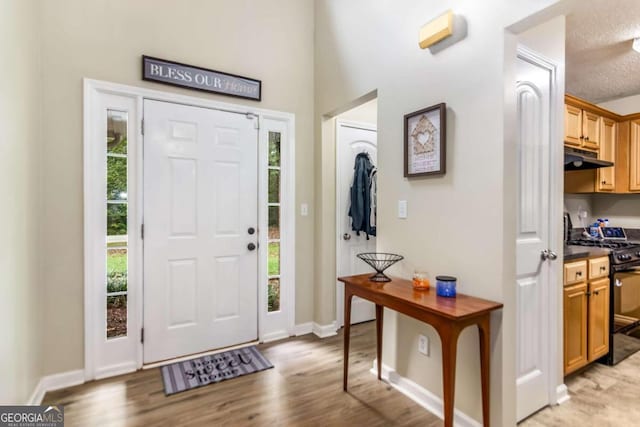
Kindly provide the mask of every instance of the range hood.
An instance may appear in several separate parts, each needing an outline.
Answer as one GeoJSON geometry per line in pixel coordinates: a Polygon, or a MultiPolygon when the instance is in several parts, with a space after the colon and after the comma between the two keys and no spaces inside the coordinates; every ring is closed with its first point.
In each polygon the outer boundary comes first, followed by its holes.
{"type": "Polygon", "coordinates": [[[597,154],[592,152],[573,148],[565,147],[564,164],[564,171],[596,169],[596,168],[611,167],[615,165],[611,162],[597,159],[597,154]]]}

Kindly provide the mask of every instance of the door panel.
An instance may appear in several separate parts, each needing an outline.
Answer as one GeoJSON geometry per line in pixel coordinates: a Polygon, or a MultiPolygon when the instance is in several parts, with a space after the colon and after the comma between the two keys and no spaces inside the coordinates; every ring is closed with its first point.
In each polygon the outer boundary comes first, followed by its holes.
{"type": "Polygon", "coordinates": [[[583,142],[583,147],[589,149],[597,150],[599,147],[600,136],[601,130],[601,117],[587,111],[583,111],[583,117],[582,121],[583,127],[583,133],[584,137],[583,142]]]}
{"type": "Polygon", "coordinates": [[[246,246],[256,238],[247,234],[248,227],[257,227],[257,131],[252,120],[243,115],[202,108],[145,100],[144,177],[144,325],[145,331],[144,362],[148,363],[251,341],[257,339],[257,251],[250,251],[246,246]]]}
{"type": "Polygon", "coordinates": [[[517,337],[517,419],[521,420],[549,403],[548,318],[547,303],[549,293],[550,265],[541,259],[541,252],[549,248],[550,186],[550,93],[550,71],[519,58],[517,67],[518,159],[516,259],[517,337]]]}
{"type": "MultiPolygon", "coordinates": [[[[606,118],[602,118],[602,134],[600,142],[599,159],[609,161],[616,163],[616,158],[617,126],[615,121],[606,118]]],[[[597,187],[598,191],[615,191],[615,166],[602,168],[597,168],[597,187]]]]}
{"type": "Polygon", "coordinates": [[[569,105],[565,105],[565,115],[564,113],[565,121],[564,123],[565,127],[565,136],[564,140],[566,144],[578,147],[580,147],[582,143],[582,109],[569,105]]]}
{"type": "MultiPolygon", "coordinates": [[[[350,204],[350,189],[353,179],[355,158],[360,152],[367,152],[373,164],[377,164],[377,131],[373,128],[358,127],[338,121],[336,135],[337,167],[336,187],[338,216],[337,229],[338,234],[337,249],[337,270],[338,276],[345,276],[371,272],[374,273],[371,268],[357,257],[359,253],[376,251],[376,236],[370,236],[368,241],[364,232],[359,236],[351,230],[351,219],[348,215],[350,204]],[[348,241],[343,237],[348,235],[348,241]]],[[[358,297],[354,297],[352,301],[352,309],[351,320],[353,324],[375,319],[375,305],[358,297]]],[[[343,325],[344,284],[337,282],[337,319],[338,327],[343,325]]]]}
{"type": "Polygon", "coordinates": [[[590,297],[589,295],[588,328],[588,357],[589,361],[593,361],[605,355],[609,352],[609,278],[604,278],[590,283],[589,286],[590,297]]]}
{"type": "Polygon", "coordinates": [[[587,286],[585,282],[577,285],[567,286],[564,289],[563,307],[564,315],[564,373],[566,375],[586,365],[588,360],[587,349],[587,286]]]}

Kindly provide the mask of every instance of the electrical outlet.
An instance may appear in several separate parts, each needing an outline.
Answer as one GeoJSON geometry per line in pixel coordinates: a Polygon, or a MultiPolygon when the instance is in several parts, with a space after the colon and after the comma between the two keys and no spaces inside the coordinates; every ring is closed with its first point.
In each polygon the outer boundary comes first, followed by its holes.
{"type": "Polygon", "coordinates": [[[306,203],[302,203],[300,207],[300,215],[303,216],[308,216],[308,204],[306,203]]]}
{"type": "Polygon", "coordinates": [[[423,335],[419,335],[418,344],[418,351],[426,356],[429,356],[429,342],[427,337],[423,335]]]}

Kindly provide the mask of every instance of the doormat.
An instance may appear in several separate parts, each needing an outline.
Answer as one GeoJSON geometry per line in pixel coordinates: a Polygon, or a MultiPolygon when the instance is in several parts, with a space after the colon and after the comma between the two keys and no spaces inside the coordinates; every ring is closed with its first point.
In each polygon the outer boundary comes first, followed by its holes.
{"type": "Polygon", "coordinates": [[[272,368],[273,366],[258,350],[255,346],[226,351],[216,354],[199,357],[190,360],[179,362],[164,366],[161,369],[165,392],[167,396],[187,390],[200,387],[241,376],[272,368]]]}

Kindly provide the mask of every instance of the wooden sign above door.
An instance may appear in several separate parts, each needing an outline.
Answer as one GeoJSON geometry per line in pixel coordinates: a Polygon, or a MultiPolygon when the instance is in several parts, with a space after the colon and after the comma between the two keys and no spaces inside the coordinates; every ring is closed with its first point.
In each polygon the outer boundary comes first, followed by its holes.
{"type": "Polygon", "coordinates": [[[261,81],[245,77],[166,60],[143,55],[143,80],[160,82],[166,84],[225,95],[261,101],[261,81]]]}

